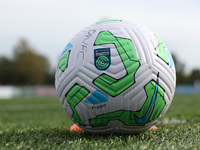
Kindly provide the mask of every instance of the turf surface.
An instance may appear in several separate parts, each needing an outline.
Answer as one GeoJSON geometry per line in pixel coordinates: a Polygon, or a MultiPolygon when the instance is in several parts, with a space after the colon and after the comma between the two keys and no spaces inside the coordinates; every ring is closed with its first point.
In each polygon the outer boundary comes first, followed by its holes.
{"type": "Polygon", "coordinates": [[[68,131],[69,127],[73,124],[69,119],[62,108],[57,98],[16,98],[8,100],[0,100],[0,149],[105,149],[162,149],[160,150],[169,149],[200,149],[200,99],[200,95],[188,95],[180,96],[176,95],[169,109],[162,119],[162,120],[157,123],[159,129],[152,131],[148,131],[135,135],[94,135],[86,133],[72,133],[68,131]]]}

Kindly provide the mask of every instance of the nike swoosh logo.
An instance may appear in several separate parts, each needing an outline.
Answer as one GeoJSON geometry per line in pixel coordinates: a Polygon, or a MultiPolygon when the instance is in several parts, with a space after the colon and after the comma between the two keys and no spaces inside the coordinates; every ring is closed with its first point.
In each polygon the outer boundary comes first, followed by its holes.
{"type": "Polygon", "coordinates": [[[135,114],[134,117],[137,124],[145,124],[150,117],[153,111],[154,106],[155,104],[156,96],[158,89],[159,78],[159,74],[158,72],[156,86],[152,99],[149,107],[148,110],[145,115],[141,118],[138,118],[135,114]]]}

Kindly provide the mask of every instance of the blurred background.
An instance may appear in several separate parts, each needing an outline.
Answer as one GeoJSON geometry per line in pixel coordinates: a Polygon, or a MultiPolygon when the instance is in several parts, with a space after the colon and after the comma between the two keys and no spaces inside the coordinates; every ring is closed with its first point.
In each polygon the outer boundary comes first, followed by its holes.
{"type": "Polygon", "coordinates": [[[54,85],[54,77],[55,71],[59,57],[63,49],[71,38],[79,31],[83,28],[98,21],[109,19],[122,19],[141,24],[148,27],[161,37],[171,52],[175,62],[177,74],[177,85],[176,94],[196,94],[200,93],[200,61],[199,57],[200,53],[199,47],[200,39],[200,1],[196,0],[185,1],[177,0],[160,1],[160,0],[149,1],[145,0],[144,1],[128,0],[123,1],[115,0],[103,0],[99,1],[95,0],[78,0],[74,1],[68,0],[36,0],[32,1],[22,0],[0,0],[0,99],[9,99],[13,97],[25,97],[36,96],[43,97],[47,96],[56,97],[54,85]]]}

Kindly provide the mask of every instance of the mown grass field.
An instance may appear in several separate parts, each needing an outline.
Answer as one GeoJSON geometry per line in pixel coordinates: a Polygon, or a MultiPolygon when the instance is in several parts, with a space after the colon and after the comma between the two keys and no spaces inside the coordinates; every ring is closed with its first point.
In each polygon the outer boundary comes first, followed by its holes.
{"type": "Polygon", "coordinates": [[[102,150],[111,149],[154,149],[158,150],[171,149],[193,149],[200,150],[200,95],[188,95],[180,96],[176,95],[168,111],[161,120],[157,123],[158,129],[153,131],[148,131],[135,135],[94,135],[86,133],[72,133],[68,131],[69,127],[73,124],[69,119],[62,108],[57,98],[15,98],[8,100],[0,100],[0,149],[93,149],[104,149],[102,150]]]}

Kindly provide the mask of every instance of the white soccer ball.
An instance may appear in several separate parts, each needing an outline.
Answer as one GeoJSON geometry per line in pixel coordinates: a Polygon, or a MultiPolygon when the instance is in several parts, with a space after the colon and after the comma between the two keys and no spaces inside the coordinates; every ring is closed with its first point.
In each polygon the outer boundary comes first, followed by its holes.
{"type": "Polygon", "coordinates": [[[175,67],[169,51],[161,39],[151,31],[145,27],[120,20],[109,20],[96,23],[82,30],[67,44],[60,57],[55,77],[55,83],[60,102],[68,116],[79,126],[85,131],[93,133],[137,133],[142,132],[148,129],[152,126],[165,114],[171,103],[175,92],[176,80],[175,67]]]}

